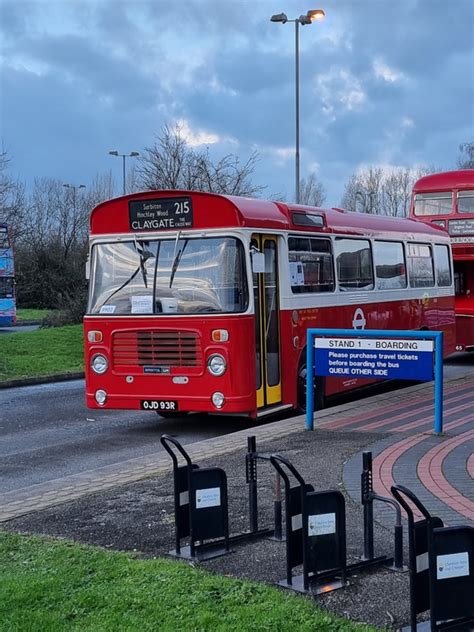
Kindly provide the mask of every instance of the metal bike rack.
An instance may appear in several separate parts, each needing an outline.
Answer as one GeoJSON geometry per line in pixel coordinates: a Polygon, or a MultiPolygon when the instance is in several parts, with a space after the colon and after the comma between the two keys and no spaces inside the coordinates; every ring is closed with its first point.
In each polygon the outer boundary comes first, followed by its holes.
{"type": "Polygon", "coordinates": [[[361,501],[363,506],[364,518],[364,553],[362,559],[366,561],[378,562],[386,564],[388,569],[400,572],[404,572],[408,570],[403,564],[403,528],[401,518],[401,510],[399,504],[391,498],[379,495],[373,492],[373,488],[372,451],[363,452],[363,469],[361,475],[361,501]],[[389,558],[385,556],[374,557],[374,531],[373,504],[374,500],[391,505],[395,511],[394,540],[394,558],[389,558]]]}
{"type": "Polygon", "coordinates": [[[402,630],[408,631],[427,630],[434,632],[444,630],[470,630],[474,621],[474,528],[467,526],[445,528],[438,517],[432,516],[414,493],[403,485],[395,485],[390,488],[393,495],[406,512],[408,519],[409,562],[410,584],[410,625],[402,630]],[[430,609],[430,621],[417,623],[417,615],[430,609]],[[422,520],[415,521],[413,512],[408,500],[424,515],[422,520]]]}
{"type": "MultiPolygon", "coordinates": [[[[267,456],[256,451],[255,437],[248,437],[248,452],[246,456],[246,471],[249,488],[249,514],[250,530],[233,536],[229,536],[228,493],[226,472],[220,468],[201,468],[191,461],[190,457],[179,441],[169,435],[165,434],[159,439],[173,462],[176,549],[169,553],[175,557],[194,560],[207,560],[230,553],[230,544],[250,539],[275,536],[275,529],[271,528],[258,529],[257,480],[257,459],[267,460],[267,456]],[[182,546],[183,538],[189,538],[190,546],[182,546]],[[179,466],[179,454],[186,463],[179,466]]],[[[275,519],[278,512],[275,505],[275,519]]],[[[281,514],[280,516],[280,534],[281,532],[281,514]]]]}
{"type": "Polygon", "coordinates": [[[286,579],[279,582],[281,586],[300,592],[311,594],[325,593],[346,586],[346,543],[345,520],[345,503],[343,495],[338,491],[315,492],[313,487],[305,482],[303,478],[290,461],[279,455],[271,455],[270,460],[285,484],[286,543],[286,560],[287,570],[286,579]],[[293,567],[303,564],[303,575],[293,577],[292,573],[293,567]],[[297,485],[292,487],[287,472],[291,473],[297,481],[297,485]]]}
{"type": "MultiPolygon", "coordinates": [[[[249,436],[247,439],[248,450],[246,456],[246,481],[249,487],[249,516],[250,528],[252,533],[258,533],[258,510],[257,465],[259,460],[270,462],[271,454],[257,452],[255,436],[249,436]]],[[[282,511],[281,488],[281,480],[279,475],[276,471],[275,475],[274,494],[274,530],[267,529],[267,535],[272,539],[279,541],[285,540],[282,534],[282,511]]]]}

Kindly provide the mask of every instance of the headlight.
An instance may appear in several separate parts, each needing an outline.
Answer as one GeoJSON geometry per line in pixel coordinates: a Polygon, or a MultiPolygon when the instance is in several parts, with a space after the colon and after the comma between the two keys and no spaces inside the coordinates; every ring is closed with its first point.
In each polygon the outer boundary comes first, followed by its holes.
{"type": "Polygon", "coordinates": [[[227,364],[224,357],[217,353],[213,354],[215,355],[209,356],[207,363],[207,370],[213,375],[219,376],[223,374],[227,368],[227,364]]]}
{"type": "Polygon", "coordinates": [[[99,375],[103,374],[107,371],[108,367],[108,363],[107,359],[104,355],[100,354],[95,354],[92,358],[91,363],[91,367],[94,372],[99,375]]]}
{"type": "Polygon", "coordinates": [[[208,370],[212,375],[217,376],[221,376],[226,370],[226,361],[224,357],[219,354],[213,354],[208,358],[207,365],[208,370]]]}
{"type": "Polygon", "coordinates": [[[225,399],[224,395],[220,392],[215,392],[212,396],[211,398],[212,402],[217,409],[221,409],[224,405],[225,399]]]}
{"type": "Polygon", "coordinates": [[[97,403],[102,407],[105,403],[107,399],[107,392],[101,389],[95,392],[95,399],[97,403]]]}

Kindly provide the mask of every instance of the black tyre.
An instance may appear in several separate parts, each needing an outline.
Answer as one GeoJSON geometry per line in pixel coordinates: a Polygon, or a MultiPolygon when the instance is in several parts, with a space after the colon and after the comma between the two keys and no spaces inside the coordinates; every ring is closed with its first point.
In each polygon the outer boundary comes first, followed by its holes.
{"type": "MultiPolygon", "coordinates": [[[[300,363],[297,380],[297,392],[298,412],[302,413],[306,413],[306,376],[307,378],[306,361],[300,363]]],[[[314,410],[319,410],[324,408],[325,399],[324,396],[324,378],[320,377],[313,377],[314,393],[314,410]]]]}

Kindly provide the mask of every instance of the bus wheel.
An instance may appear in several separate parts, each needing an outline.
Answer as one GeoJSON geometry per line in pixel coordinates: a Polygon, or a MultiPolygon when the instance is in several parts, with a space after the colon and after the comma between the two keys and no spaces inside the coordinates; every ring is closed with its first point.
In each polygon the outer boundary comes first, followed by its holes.
{"type": "Polygon", "coordinates": [[[161,417],[165,419],[175,419],[186,416],[190,413],[187,412],[173,411],[156,411],[157,414],[161,417]]]}
{"type": "MultiPolygon", "coordinates": [[[[298,370],[297,385],[297,396],[298,412],[302,413],[306,413],[306,378],[307,376],[306,363],[304,360],[300,365],[298,370]]],[[[314,390],[314,410],[319,410],[324,408],[324,378],[313,378],[314,390]]]]}

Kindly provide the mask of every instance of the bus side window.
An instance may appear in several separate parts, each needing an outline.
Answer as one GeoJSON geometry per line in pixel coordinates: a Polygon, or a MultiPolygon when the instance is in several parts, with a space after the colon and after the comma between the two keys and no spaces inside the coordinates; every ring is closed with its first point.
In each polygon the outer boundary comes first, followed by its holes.
{"type": "Polygon", "coordinates": [[[452,282],[451,267],[450,263],[449,250],[447,245],[434,245],[435,258],[435,262],[437,281],[437,285],[441,287],[447,287],[451,286],[452,282]]]}
{"type": "Polygon", "coordinates": [[[374,289],[374,280],[371,248],[369,240],[355,239],[337,238],[335,242],[337,268],[337,272],[339,283],[339,288],[343,291],[348,291],[361,290],[365,291],[374,289]]]}
{"type": "Polygon", "coordinates": [[[331,242],[327,239],[321,239],[301,237],[289,237],[288,242],[288,247],[290,274],[290,280],[291,288],[293,293],[307,293],[330,292],[334,291],[335,286],[334,277],[334,269],[331,248],[331,242]]]}
{"type": "Polygon", "coordinates": [[[428,244],[412,243],[407,243],[407,257],[409,278],[411,287],[434,287],[434,270],[432,253],[431,248],[428,244]]]}
{"type": "Polygon", "coordinates": [[[374,258],[375,264],[377,289],[401,289],[407,287],[406,269],[403,248],[403,244],[400,242],[374,241],[374,258]]]}

